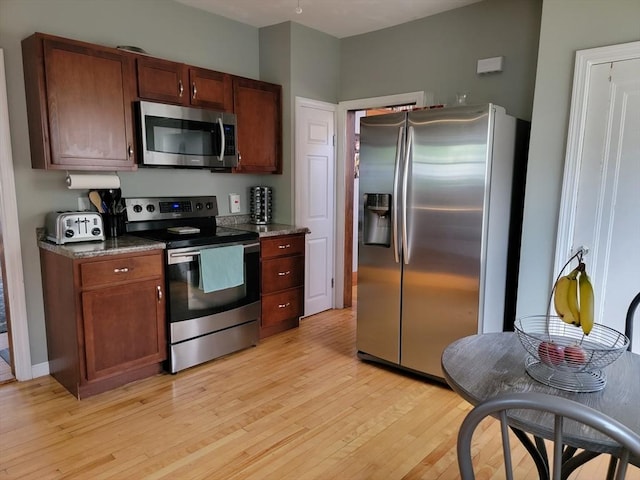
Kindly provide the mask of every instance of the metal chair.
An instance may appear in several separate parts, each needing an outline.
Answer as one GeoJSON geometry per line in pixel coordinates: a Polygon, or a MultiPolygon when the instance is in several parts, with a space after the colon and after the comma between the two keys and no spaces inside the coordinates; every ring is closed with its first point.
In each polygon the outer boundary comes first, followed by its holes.
{"type": "Polygon", "coordinates": [[[621,446],[616,456],[618,460],[614,479],[620,480],[625,477],[630,456],[640,457],[640,436],[619,422],[598,411],[568,399],[540,393],[512,393],[497,396],[478,405],[467,415],[460,428],[457,441],[458,463],[462,480],[475,480],[471,454],[471,442],[474,431],[480,422],[489,415],[496,417],[500,420],[504,455],[505,471],[507,480],[513,480],[513,472],[509,438],[509,426],[507,422],[508,411],[515,409],[526,409],[550,413],[554,415],[553,462],[552,480],[560,480],[562,473],[563,439],[563,419],[574,420],[597,430],[606,435],[621,446]]]}
{"type": "Polygon", "coordinates": [[[625,334],[629,339],[630,341],[628,346],[628,350],[631,351],[633,338],[633,323],[635,312],[637,308],[640,303],[640,291],[634,298],[631,302],[626,315],[625,330],[625,334]]]}

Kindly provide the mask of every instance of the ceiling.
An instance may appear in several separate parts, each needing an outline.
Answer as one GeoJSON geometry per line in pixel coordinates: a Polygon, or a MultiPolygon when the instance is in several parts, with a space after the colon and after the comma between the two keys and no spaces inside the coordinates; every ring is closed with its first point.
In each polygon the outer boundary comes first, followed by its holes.
{"type": "Polygon", "coordinates": [[[177,0],[178,2],[256,27],[264,27],[288,21],[292,21],[323,32],[338,38],[342,38],[386,28],[471,4],[482,0],[177,0]],[[295,13],[298,6],[302,9],[300,14],[295,13]]]}

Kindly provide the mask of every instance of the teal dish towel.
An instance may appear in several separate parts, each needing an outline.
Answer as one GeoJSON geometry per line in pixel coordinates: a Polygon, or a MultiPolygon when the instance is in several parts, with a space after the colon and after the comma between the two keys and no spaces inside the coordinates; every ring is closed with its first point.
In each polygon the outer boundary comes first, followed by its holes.
{"type": "Polygon", "coordinates": [[[244,284],[244,249],[242,245],[233,245],[235,246],[219,247],[200,250],[199,262],[200,264],[200,276],[199,287],[206,293],[238,286],[244,284]]]}

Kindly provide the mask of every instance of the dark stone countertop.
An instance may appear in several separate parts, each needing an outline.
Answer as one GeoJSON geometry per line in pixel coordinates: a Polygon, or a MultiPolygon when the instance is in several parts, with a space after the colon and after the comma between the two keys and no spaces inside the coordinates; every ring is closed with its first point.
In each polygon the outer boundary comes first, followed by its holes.
{"type": "Polygon", "coordinates": [[[141,252],[160,249],[165,249],[166,245],[162,242],[153,241],[128,235],[112,238],[108,238],[104,241],[96,241],[69,243],[59,245],[45,239],[38,240],[38,246],[43,249],[68,257],[76,259],[89,258],[101,256],[115,255],[141,252]]]}
{"type": "Polygon", "coordinates": [[[230,227],[235,229],[253,232],[257,232],[261,238],[264,237],[276,236],[302,233],[307,234],[311,231],[306,227],[301,227],[293,225],[271,223],[273,224],[259,225],[246,223],[244,224],[240,224],[230,225],[230,227]]]}

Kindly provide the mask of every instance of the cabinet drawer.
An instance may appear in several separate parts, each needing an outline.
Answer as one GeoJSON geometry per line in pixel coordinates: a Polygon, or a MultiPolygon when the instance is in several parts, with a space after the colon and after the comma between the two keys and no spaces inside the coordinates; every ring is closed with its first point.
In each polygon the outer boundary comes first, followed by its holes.
{"type": "Polygon", "coordinates": [[[304,299],[304,287],[288,290],[284,292],[266,295],[262,296],[262,326],[265,327],[276,324],[284,320],[291,318],[295,318],[303,315],[304,299]]]}
{"type": "Polygon", "coordinates": [[[304,284],[304,256],[295,256],[293,257],[285,257],[273,259],[263,260],[262,265],[262,292],[266,294],[299,286],[304,284]]]}
{"type": "Polygon", "coordinates": [[[268,258],[289,255],[300,255],[304,254],[305,248],[305,243],[304,234],[298,235],[291,235],[268,238],[263,238],[261,241],[261,252],[262,258],[268,258]]]}
{"type": "Polygon", "coordinates": [[[80,271],[81,283],[83,287],[90,287],[140,279],[145,278],[162,276],[163,271],[162,260],[162,253],[159,254],[124,257],[102,261],[82,263],[80,266],[80,271]]]}

